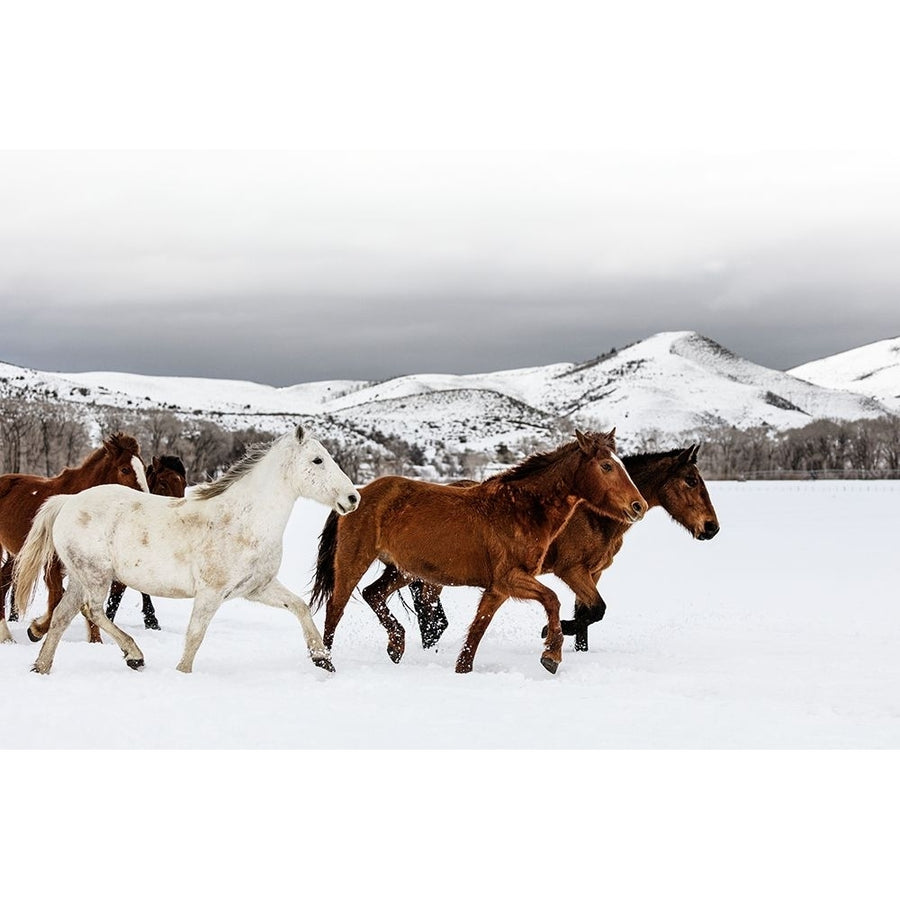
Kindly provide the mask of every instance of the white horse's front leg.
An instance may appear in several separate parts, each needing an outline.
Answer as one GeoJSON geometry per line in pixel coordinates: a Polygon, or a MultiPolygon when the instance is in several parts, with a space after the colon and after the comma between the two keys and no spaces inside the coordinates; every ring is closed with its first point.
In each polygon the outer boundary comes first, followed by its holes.
{"type": "Polygon", "coordinates": [[[185,644],[182,658],[177,666],[177,670],[186,673],[191,673],[194,658],[212,618],[225,599],[220,595],[211,593],[200,593],[195,598],[191,616],[185,638],[185,644]]]}
{"type": "Polygon", "coordinates": [[[284,608],[292,612],[300,621],[311,659],[316,666],[333,672],[334,668],[330,660],[330,653],[324,644],[321,635],[314,622],[308,606],[303,600],[288,589],[278,579],[274,579],[265,586],[247,595],[247,599],[277,608],[284,608]]]}

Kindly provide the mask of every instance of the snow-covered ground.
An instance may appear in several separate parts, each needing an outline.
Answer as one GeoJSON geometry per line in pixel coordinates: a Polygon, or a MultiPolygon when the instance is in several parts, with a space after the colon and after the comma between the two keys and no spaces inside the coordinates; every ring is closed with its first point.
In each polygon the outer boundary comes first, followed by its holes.
{"type": "MultiPolygon", "coordinates": [[[[23,623],[12,623],[16,644],[0,646],[0,748],[855,748],[900,747],[900,605],[897,601],[896,535],[900,532],[900,484],[890,482],[710,483],[723,531],[712,543],[695,542],[657,509],[633,530],[600,587],[610,607],[605,621],[593,627],[590,653],[567,652],[556,677],[540,666],[542,613],[536,603],[507,602],[487,632],[470,675],[454,674],[454,662],[478,594],[469,588],[444,591],[450,626],[436,652],[421,649],[415,625],[395,597],[393,608],[407,625],[407,653],[399,666],[387,660],[384,633],[363,601],[352,601],[335,639],[333,676],[316,669],[306,658],[299,626],[290,615],[239,600],[225,605],[212,624],[190,675],[175,672],[191,602],[161,599],[156,602],[162,632],[143,631],[137,594],[127,592],[117,620],[139,640],[148,664],[141,673],[126,668],[115,645],[87,645],[81,620],[75,622],[58,650],[53,672],[44,678],[29,671],[38,649],[25,639],[23,623]]],[[[305,595],[325,508],[301,500],[287,529],[282,579],[305,595]]],[[[563,611],[571,613],[572,595],[562,587],[563,611]]]]}

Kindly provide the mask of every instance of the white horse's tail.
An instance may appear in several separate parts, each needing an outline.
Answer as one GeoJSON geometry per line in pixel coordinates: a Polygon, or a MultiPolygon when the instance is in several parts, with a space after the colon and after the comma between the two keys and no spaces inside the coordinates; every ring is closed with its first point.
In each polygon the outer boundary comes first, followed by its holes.
{"type": "Polygon", "coordinates": [[[69,499],[69,495],[57,495],[48,499],[43,503],[35,517],[25,542],[15,560],[13,577],[16,606],[20,616],[23,617],[32,598],[38,578],[43,570],[55,555],[52,533],[54,523],[65,502],[69,499]]]}

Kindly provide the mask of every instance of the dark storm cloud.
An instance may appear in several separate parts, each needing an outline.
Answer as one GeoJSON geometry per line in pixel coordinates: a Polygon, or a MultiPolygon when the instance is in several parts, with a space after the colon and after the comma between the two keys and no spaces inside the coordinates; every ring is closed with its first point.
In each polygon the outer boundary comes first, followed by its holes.
{"type": "Polygon", "coordinates": [[[696,329],[761,364],[783,367],[899,333],[900,247],[892,228],[898,196],[893,170],[867,175],[864,167],[799,164],[797,160],[696,160],[647,163],[577,154],[512,161],[495,156],[451,158],[381,156],[364,161],[285,154],[11,154],[0,172],[0,358],[46,370],[104,369],[240,378],[280,384],[326,378],[378,378],[423,371],[470,372],[585,359],[661,330],[696,329]]]}

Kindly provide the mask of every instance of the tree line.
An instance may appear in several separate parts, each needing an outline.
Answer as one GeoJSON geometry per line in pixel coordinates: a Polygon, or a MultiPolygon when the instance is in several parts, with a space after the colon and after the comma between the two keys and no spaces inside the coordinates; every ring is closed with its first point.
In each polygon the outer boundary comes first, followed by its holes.
{"type": "MultiPolygon", "coordinates": [[[[842,422],[816,420],[800,428],[777,432],[761,427],[751,428],[719,427],[698,435],[703,445],[698,459],[705,478],[720,479],[872,478],[900,478],[900,416],[886,416],[881,418],[842,422]]],[[[667,449],[651,436],[642,450],[667,449]]]]}
{"type": "MultiPolygon", "coordinates": [[[[273,432],[254,428],[228,430],[209,420],[181,418],[168,411],[137,411],[0,398],[0,471],[27,472],[49,477],[78,464],[105,436],[121,430],[137,437],[146,463],[158,455],[177,455],[184,461],[191,484],[215,478],[242,456],[250,445],[277,437],[273,432]]],[[[742,429],[722,426],[693,434],[681,440],[649,433],[635,445],[624,433],[619,439],[632,452],[651,452],[702,441],[699,466],[708,479],[783,478],[900,478],[900,416],[845,422],[817,420],[802,427],[778,433],[764,427],[742,429]]],[[[382,431],[348,431],[332,426],[319,439],[354,483],[362,484],[387,473],[444,481],[465,478],[481,479],[517,462],[533,452],[554,446],[571,435],[570,423],[560,422],[559,433],[539,438],[523,438],[511,446],[503,442],[486,451],[437,443],[428,454],[419,445],[382,431]]]]}

